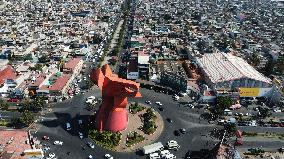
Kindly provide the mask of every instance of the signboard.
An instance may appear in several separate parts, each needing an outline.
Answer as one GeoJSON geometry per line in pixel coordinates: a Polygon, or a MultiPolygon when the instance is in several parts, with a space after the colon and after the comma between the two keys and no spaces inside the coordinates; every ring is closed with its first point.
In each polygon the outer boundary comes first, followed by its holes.
{"type": "Polygon", "coordinates": [[[28,149],[30,150],[25,150],[24,153],[25,157],[31,159],[42,159],[44,156],[42,149],[28,149]]]}
{"type": "Polygon", "coordinates": [[[260,90],[260,88],[239,88],[239,91],[240,97],[255,97],[259,96],[260,90]]]}
{"type": "Polygon", "coordinates": [[[138,72],[129,72],[127,75],[127,79],[138,79],[138,72]]]}

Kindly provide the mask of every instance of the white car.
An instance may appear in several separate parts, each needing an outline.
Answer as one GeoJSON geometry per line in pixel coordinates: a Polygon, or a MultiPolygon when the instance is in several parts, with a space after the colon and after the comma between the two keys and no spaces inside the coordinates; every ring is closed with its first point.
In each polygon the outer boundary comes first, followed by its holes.
{"type": "Polygon", "coordinates": [[[92,155],[89,155],[88,157],[89,159],[93,159],[92,155]]]}
{"type": "Polygon", "coordinates": [[[162,158],[171,153],[170,152],[169,150],[168,150],[162,150],[160,153],[162,158]]]}
{"type": "Polygon", "coordinates": [[[114,157],[109,154],[105,154],[105,158],[108,159],[114,159],[112,158],[114,157]]]}
{"type": "Polygon", "coordinates": [[[54,145],[63,145],[63,142],[61,141],[54,141],[54,145]]]}
{"type": "Polygon", "coordinates": [[[79,134],[80,139],[83,139],[83,135],[80,131],[78,134],[79,134]]]}
{"type": "Polygon", "coordinates": [[[91,99],[95,99],[97,97],[93,96],[91,96],[87,98],[87,100],[91,99]]]}
{"type": "Polygon", "coordinates": [[[155,102],[157,105],[162,106],[162,103],[160,102],[155,102]]]}
{"type": "Polygon", "coordinates": [[[48,156],[50,157],[48,158],[54,158],[55,156],[55,154],[54,153],[50,153],[48,156]]]}
{"type": "Polygon", "coordinates": [[[274,112],[278,113],[282,111],[279,109],[273,109],[273,113],[274,112]]]}
{"type": "Polygon", "coordinates": [[[92,142],[88,142],[88,146],[93,149],[94,148],[94,144],[92,142]]]}

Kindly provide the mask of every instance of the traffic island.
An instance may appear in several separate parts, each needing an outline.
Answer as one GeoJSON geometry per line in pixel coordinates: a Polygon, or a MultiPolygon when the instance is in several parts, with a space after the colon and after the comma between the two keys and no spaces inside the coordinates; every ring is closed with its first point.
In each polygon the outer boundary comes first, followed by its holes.
{"type": "Polygon", "coordinates": [[[121,143],[116,147],[114,149],[115,151],[122,152],[128,152],[135,151],[141,148],[146,145],[148,145],[152,143],[160,136],[162,132],[164,127],[164,123],[162,118],[160,114],[149,106],[142,104],[138,103],[140,104],[134,103],[136,104],[130,104],[128,106],[128,110],[132,112],[132,113],[129,113],[128,118],[128,122],[129,120],[128,126],[126,130],[121,131],[122,137],[121,143]],[[135,113],[134,112],[133,114],[133,109],[131,109],[130,105],[136,110],[136,107],[139,111],[134,111],[135,113]],[[148,120],[152,122],[154,124],[148,124],[148,120]]]}
{"type": "Polygon", "coordinates": [[[160,114],[156,111],[148,106],[140,104],[128,104],[127,109],[132,112],[128,116],[128,125],[127,129],[120,132],[115,133],[108,131],[102,131],[102,132],[92,129],[89,132],[89,137],[98,145],[109,150],[120,152],[128,152],[135,151],[140,148],[153,142],[160,136],[162,132],[164,127],[164,123],[162,118],[160,114]]]}

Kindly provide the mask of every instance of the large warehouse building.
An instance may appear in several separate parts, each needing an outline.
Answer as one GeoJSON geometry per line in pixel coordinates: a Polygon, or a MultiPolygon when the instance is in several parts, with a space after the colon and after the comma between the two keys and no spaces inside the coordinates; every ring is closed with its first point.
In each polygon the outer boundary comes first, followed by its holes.
{"type": "Polygon", "coordinates": [[[213,53],[209,54],[200,55],[196,60],[197,64],[201,70],[207,85],[214,90],[218,94],[222,94],[231,93],[237,94],[242,97],[256,97],[267,96],[272,90],[273,85],[271,80],[260,73],[240,57],[235,56],[231,54],[221,53],[213,53]]]}

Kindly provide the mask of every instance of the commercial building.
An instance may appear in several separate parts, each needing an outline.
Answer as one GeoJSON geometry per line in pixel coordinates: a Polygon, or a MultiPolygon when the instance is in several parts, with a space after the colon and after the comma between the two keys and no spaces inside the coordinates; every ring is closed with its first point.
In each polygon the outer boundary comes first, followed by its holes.
{"type": "Polygon", "coordinates": [[[202,55],[196,58],[197,65],[199,66],[203,75],[207,85],[215,91],[218,95],[232,93],[236,95],[243,97],[253,97],[268,96],[270,91],[272,90],[272,81],[268,78],[264,76],[256,70],[254,68],[241,58],[233,55],[229,53],[228,54],[224,53],[216,52],[218,53],[210,53],[202,55]]]}
{"type": "Polygon", "coordinates": [[[159,62],[158,63],[158,71],[156,72],[160,72],[160,84],[171,88],[174,90],[184,92],[186,92],[188,88],[187,87],[188,85],[187,76],[183,68],[181,63],[177,62],[169,61],[163,61],[159,62]]]}

